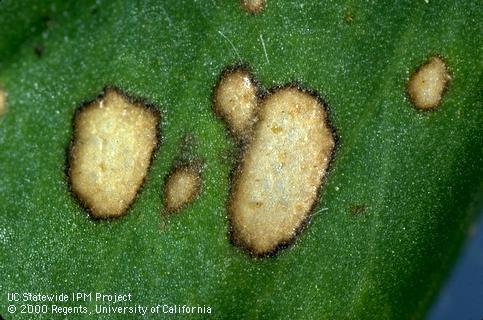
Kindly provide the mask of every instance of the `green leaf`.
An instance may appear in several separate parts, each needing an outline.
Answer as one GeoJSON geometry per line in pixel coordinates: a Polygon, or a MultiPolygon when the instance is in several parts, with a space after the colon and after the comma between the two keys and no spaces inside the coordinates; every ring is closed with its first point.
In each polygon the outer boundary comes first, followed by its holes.
{"type": "MultiPolygon", "coordinates": [[[[84,306],[94,313],[96,305],[125,306],[181,305],[211,307],[213,318],[318,319],[397,319],[422,318],[452,263],[483,193],[483,143],[481,3],[477,1],[298,1],[268,0],[265,8],[255,16],[242,11],[236,1],[5,1],[0,2],[0,85],[7,94],[7,111],[0,119],[0,314],[7,319],[66,318],[63,314],[52,315],[50,301],[48,314],[20,314],[21,302],[8,302],[7,293],[132,293],[132,301],[114,305],[93,300],[55,303],[61,306],[84,306]],[[247,63],[265,89],[295,81],[321,95],[330,109],[329,115],[339,140],[314,213],[294,244],[272,257],[256,259],[230,244],[226,206],[237,146],[212,111],[211,93],[220,73],[226,66],[247,63]],[[162,114],[162,141],[141,192],[125,216],[113,221],[93,221],[70,194],[65,172],[67,150],[72,136],[72,119],[76,108],[97,96],[107,84],[117,86],[132,97],[143,98],[157,106],[162,114]],[[161,189],[165,177],[181,152],[182,139],[188,134],[194,140],[189,156],[203,160],[203,189],[197,200],[176,215],[163,214],[161,189]],[[427,112],[417,111],[404,95],[407,77],[433,53],[444,57],[452,78],[437,110],[427,112]],[[8,312],[10,304],[18,307],[15,315],[8,312]]],[[[103,314],[104,319],[126,319],[124,315],[103,314]]],[[[103,318],[81,314],[67,318],[103,318]]]]}

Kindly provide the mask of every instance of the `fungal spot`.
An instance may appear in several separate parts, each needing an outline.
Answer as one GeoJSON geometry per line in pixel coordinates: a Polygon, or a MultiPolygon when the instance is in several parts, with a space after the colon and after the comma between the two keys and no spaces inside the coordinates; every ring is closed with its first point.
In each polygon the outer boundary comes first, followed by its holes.
{"type": "Polygon", "coordinates": [[[351,215],[358,215],[362,214],[366,212],[368,207],[366,204],[354,204],[356,205],[351,206],[348,210],[351,215]]]}
{"type": "Polygon", "coordinates": [[[237,138],[242,139],[246,137],[251,129],[256,118],[257,96],[257,85],[252,79],[251,75],[247,70],[240,68],[232,70],[228,70],[223,73],[214,91],[214,107],[215,111],[226,123],[231,133],[237,138]]]}
{"type": "Polygon", "coordinates": [[[40,58],[41,58],[44,52],[44,47],[41,45],[36,45],[34,48],[34,52],[37,57],[40,58]]]}
{"type": "Polygon", "coordinates": [[[229,206],[229,211],[233,242],[258,256],[270,254],[293,239],[307,217],[317,199],[317,193],[330,160],[335,143],[333,135],[327,121],[327,116],[323,105],[312,95],[296,87],[288,86],[274,91],[266,96],[260,104],[258,121],[255,125],[251,139],[247,146],[234,178],[229,206]]]}
{"type": "Polygon", "coordinates": [[[188,163],[196,160],[193,155],[194,154],[196,153],[197,146],[197,142],[194,136],[189,133],[185,133],[180,139],[179,144],[179,155],[176,160],[177,163],[188,163]]]}
{"type": "Polygon", "coordinates": [[[201,177],[199,168],[193,164],[187,164],[175,168],[167,177],[164,188],[164,205],[167,212],[172,213],[177,211],[184,207],[196,198],[200,191],[201,187],[201,177]]]}
{"type": "Polygon", "coordinates": [[[146,176],[158,139],[157,135],[159,120],[159,114],[154,108],[129,98],[115,88],[107,88],[102,96],[78,109],[74,118],[74,136],[71,144],[69,158],[69,178],[72,191],[89,210],[92,216],[96,218],[113,218],[121,216],[127,209],[133,201],[146,176]]]}
{"type": "Polygon", "coordinates": [[[6,94],[4,90],[0,87],[0,116],[3,115],[6,111],[6,94]]]}
{"type": "Polygon", "coordinates": [[[345,23],[350,24],[353,22],[354,17],[352,13],[353,12],[347,12],[344,17],[344,19],[345,23]]]}
{"type": "Polygon", "coordinates": [[[254,14],[260,13],[263,8],[265,3],[265,1],[263,0],[240,0],[240,4],[243,10],[244,10],[249,13],[254,14]]]}
{"type": "Polygon", "coordinates": [[[43,18],[42,16],[42,23],[44,27],[44,28],[49,29],[51,29],[53,24],[52,18],[48,16],[44,16],[43,18]]]}
{"type": "Polygon", "coordinates": [[[440,102],[448,81],[450,78],[445,62],[438,56],[432,56],[422,65],[418,69],[408,80],[406,90],[411,102],[419,109],[426,110],[436,108],[440,102]]]}

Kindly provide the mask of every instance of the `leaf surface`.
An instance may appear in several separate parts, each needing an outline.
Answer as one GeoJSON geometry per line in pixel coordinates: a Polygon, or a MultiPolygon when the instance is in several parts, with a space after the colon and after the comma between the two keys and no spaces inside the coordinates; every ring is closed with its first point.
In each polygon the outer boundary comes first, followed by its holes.
{"type": "MultiPolygon", "coordinates": [[[[297,1],[269,0],[261,13],[253,17],[240,9],[236,1],[24,1],[2,1],[0,5],[0,84],[7,93],[7,112],[0,119],[0,314],[9,320],[7,292],[70,293],[74,292],[131,293],[133,304],[211,306],[214,318],[389,319],[422,318],[454,259],[477,205],[481,203],[483,167],[483,141],[481,4],[477,1],[297,1]],[[319,94],[326,103],[339,141],[312,217],[292,246],[269,258],[254,259],[232,245],[228,238],[229,225],[226,208],[232,171],[235,164],[236,145],[212,110],[211,91],[224,67],[239,63],[247,64],[265,89],[294,82],[319,94]],[[125,216],[113,221],[93,221],[69,192],[65,169],[74,112],[82,103],[93,99],[109,84],[121,88],[127,95],[153,103],[162,112],[161,142],[141,192],[125,216]],[[433,53],[444,57],[452,78],[440,105],[435,111],[421,112],[412,107],[405,94],[405,83],[411,73],[433,53]],[[174,161],[185,156],[203,161],[203,186],[199,198],[179,214],[168,216],[162,213],[162,184],[174,161]],[[192,146],[183,155],[183,138],[192,137],[192,146]]],[[[17,313],[13,319],[32,319],[32,315],[17,313]]],[[[35,315],[34,317],[61,319],[64,315],[35,315]]],[[[97,301],[81,303],[94,312],[97,301]]],[[[126,319],[112,314],[105,319],[126,319]]],[[[79,305],[71,301],[62,306],[79,305]]]]}

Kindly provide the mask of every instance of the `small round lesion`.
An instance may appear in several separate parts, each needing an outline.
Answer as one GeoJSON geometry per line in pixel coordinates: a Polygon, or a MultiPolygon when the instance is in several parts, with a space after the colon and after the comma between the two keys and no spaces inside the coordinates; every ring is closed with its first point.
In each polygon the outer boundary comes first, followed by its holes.
{"type": "Polygon", "coordinates": [[[407,82],[406,89],[407,94],[412,104],[417,108],[421,110],[427,110],[434,109],[439,106],[443,95],[451,78],[445,61],[438,55],[432,56],[413,73],[407,82]]]}
{"type": "Polygon", "coordinates": [[[256,116],[258,100],[257,94],[258,90],[257,84],[248,70],[242,67],[238,67],[233,69],[228,69],[223,72],[214,90],[213,100],[214,110],[217,115],[224,120],[229,130],[236,139],[241,140],[247,137],[250,132],[255,121],[256,116]]]}
{"type": "Polygon", "coordinates": [[[7,97],[6,99],[6,94],[5,90],[1,87],[0,88],[0,116],[2,116],[6,111],[6,103],[7,97]]]}
{"type": "Polygon", "coordinates": [[[354,16],[352,12],[350,11],[348,11],[344,16],[344,22],[347,24],[352,24],[354,20],[354,16]]]}
{"type": "Polygon", "coordinates": [[[200,168],[195,164],[191,163],[189,164],[185,164],[174,168],[168,176],[165,183],[163,195],[165,208],[168,213],[173,213],[178,211],[194,200],[198,195],[201,189],[201,179],[200,168]]]}
{"type": "Polygon", "coordinates": [[[240,5],[242,8],[244,10],[249,13],[253,14],[257,14],[261,12],[263,9],[265,5],[265,0],[240,0],[240,5]]]}
{"type": "Polygon", "coordinates": [[[366,213],[367,209],[368,209],[368,205],[364,203],[360,204],[355,204],[349,207],[348,210],[349,214],[353,216],[357,216],[366,213]]]}

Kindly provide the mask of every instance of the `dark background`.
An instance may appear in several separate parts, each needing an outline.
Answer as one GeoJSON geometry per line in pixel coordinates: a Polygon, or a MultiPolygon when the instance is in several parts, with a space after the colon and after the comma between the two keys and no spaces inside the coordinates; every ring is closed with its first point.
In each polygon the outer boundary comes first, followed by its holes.
{"type": "Polygon", "coordinates": [[[428,314],[427,320],[451,320],[455,319],[462,320],[479,320],[483,319],[483,210],[469,231],[469,236],[457,262],[443,288],[428,314]]]}

